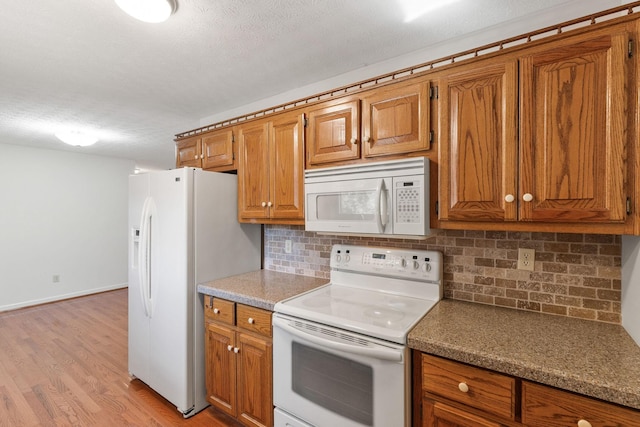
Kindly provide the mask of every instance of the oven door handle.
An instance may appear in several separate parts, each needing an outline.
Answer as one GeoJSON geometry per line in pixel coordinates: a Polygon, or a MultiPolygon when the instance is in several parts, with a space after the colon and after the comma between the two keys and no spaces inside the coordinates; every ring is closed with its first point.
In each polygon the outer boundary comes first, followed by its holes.
{"type": "Polygon", "coordinates": [[[273,320],[273,326],[278,327],[295,336],[313,343],[320,346],[347,353],[360,355],[386,361],[399,362],[403,362],[403,352],[391,349],[386,349],[382,347],[374,348],[364,348],[354,345],[327,340],[305,332],[297,328],[290,325],[286,320],[274,317],[273,320]]]}

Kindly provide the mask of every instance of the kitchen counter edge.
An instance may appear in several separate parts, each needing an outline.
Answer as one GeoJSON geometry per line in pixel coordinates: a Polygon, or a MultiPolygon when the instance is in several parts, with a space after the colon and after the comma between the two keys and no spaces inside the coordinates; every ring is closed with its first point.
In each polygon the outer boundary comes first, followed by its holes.
{"type": "Polygon", "coordinates": [[[327,284],[329,279],[298,275],[268,270],[258,270],[251,272],[232,276],[198,284],[197,291],[202,294],[217,297],[238,303],[244,304],[263,309],[273,311],[276,303],[280,301],[327,284]]]}
{"type": "Polygon", "coordinates": [[[441,300],[408,334],[408,345],[412,349],[529,380],[640,410],[640,348],[620,325],[531,312],[475,303],[452,300],[441,300]]]}

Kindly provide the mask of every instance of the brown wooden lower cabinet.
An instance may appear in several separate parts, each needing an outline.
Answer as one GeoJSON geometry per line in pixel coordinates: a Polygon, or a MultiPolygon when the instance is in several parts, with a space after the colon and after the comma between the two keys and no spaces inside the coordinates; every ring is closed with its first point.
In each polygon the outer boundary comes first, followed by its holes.
{"type": "Polygon", "coordinates": [[[535,427],[640,427],[640,411],[605,402],[574,393],[543,385],[431,355],[414,352],[414,394],[418,396],[413,402],[420,407],[414,410],[414,427],[514,427],[518,426],[535,427]]]}
{"type": "Polygon", "coordinates": [[[271,312],[264,310],[216,298],[205,297],[205,367],[207,399],[214,407],[235,418],[246,426],[257,427],[273,427],[272,368],[272,351],[271,312]]]}

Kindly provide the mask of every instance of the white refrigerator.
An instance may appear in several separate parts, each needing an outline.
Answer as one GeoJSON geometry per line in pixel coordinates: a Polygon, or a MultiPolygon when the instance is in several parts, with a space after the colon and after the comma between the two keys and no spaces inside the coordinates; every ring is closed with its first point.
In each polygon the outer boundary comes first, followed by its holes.
{"type": "Polygon", "coordinates": [[[187,418],[208,406],[206,399],[204,361],[204,323],[203,298],[196,289],[198,283],[260,269],[262,226],[253,224],[239,224],[237,218],[237,176],[189,168],[130,175],[129,186],[128,352],[128,367],[130,375],[145,383],[174,405],[187,418]]]}

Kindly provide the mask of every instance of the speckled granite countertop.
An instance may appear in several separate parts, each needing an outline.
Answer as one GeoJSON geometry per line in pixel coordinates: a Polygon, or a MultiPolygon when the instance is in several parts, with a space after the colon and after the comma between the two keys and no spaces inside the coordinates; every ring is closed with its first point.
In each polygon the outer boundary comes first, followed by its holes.
{"type": "Polygon", "coordinates": [[[272,311],[276,302],[313,289],[328,283],[328,279],[324,279],[306,276],[283,273],[269,270],[261,270],[199,284],[196,290],[200,293],[229,300],[272,311]]]}
{"type": "Polygon", "coordinates": [[[408,346],[414,349],[496,371],[627,406],[640,409],[640,349],[622,326],[597,322],[451,300],[442,300],[418,323],[408,336],[408,346]]]}

